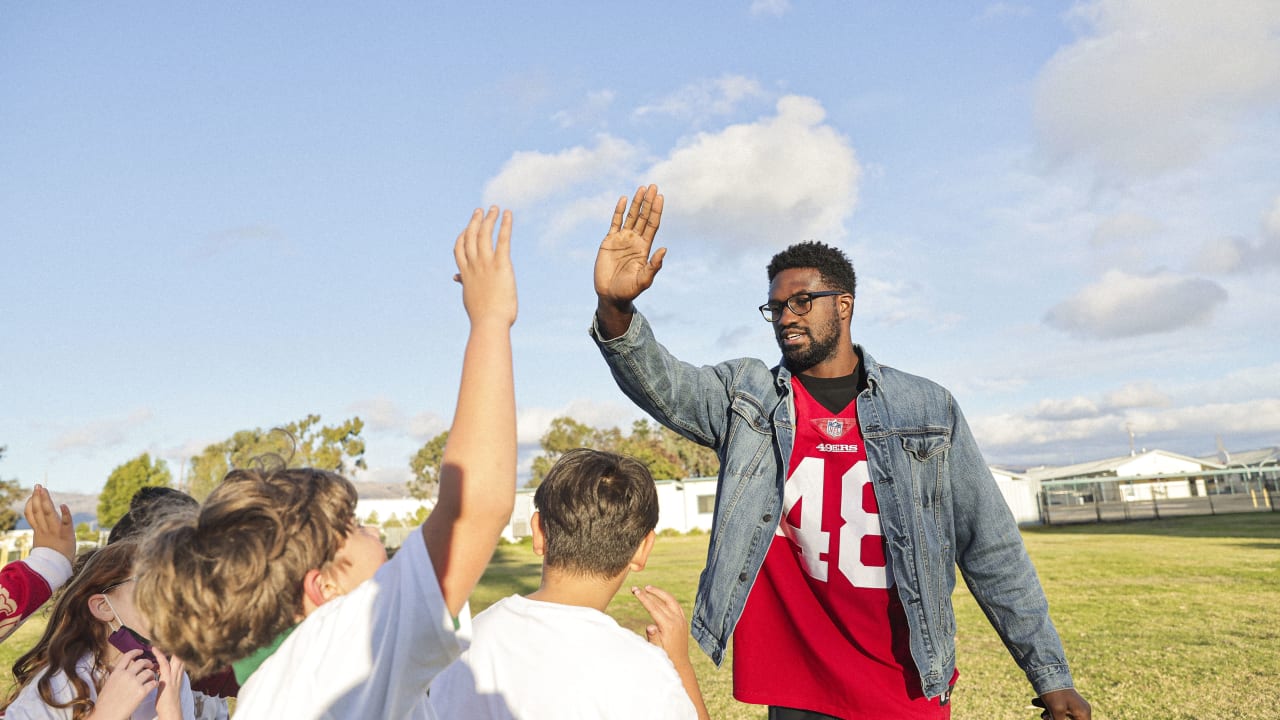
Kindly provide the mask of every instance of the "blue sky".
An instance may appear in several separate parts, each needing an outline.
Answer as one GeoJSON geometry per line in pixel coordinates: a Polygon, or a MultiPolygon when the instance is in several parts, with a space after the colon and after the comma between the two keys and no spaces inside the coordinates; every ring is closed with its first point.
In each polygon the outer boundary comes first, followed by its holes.
{"type": "Polygon", "coordinates": [[[861,276],[852,334],[881,362],[936,379],[955,392],[990,462],[1020,466],[1074,462],[1129,452],[1129,427],[1138,446],[1201,454],[1280,443],[1280,293],[1280,5],[1264,0],[1220,6],[1129,0],[1082,3],[823,3],[750,0],[736,3],[444,3],[4,4],[0,10],[0,445],[8,445],[0,475],[68,491],[97,491],[115,466],[147,450],[173,466],[240,428],[271,427],[315,412],[332,423],[357,414],[366,421],[368,479],[406,479],[410,454],[450,422],[466,328],[450,248],[473,207],[494,202],[513,209],[521,314],[513,332],[523,466],[552,418],[566,413],[591,424],[627,426],[640,415],[614,386],[586,333],[594,305],[591,265],[617,196],[657,181],[668,203],[658,243],[670,248],[664,269],[639,304],[667,346],[690,363],[779,354],[756,309],[768,290],[763,268],[771,254],[795,241],[818,238],[846,248],[861,276]]]}

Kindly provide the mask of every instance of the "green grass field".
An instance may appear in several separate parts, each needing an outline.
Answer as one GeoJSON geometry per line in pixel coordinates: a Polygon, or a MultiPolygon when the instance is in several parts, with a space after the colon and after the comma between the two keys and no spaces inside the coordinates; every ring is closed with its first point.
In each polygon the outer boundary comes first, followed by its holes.
{"type": "MultiPolygon", "coordinates": [[[[1270,720],[1280,716],[1280,513],[1263,513],[1128,523],[1027,529],[1023,535],[1044,585],[1080,691],[1091,703],[1098,720],[1270,720]]],[[[953,720],[1026,720],[1040,717],[1029,705],[1032,690],[962,583],[955,593],[960,678],[953,700],[953,720]]],[[[660,537],[646,571],[632,576],[633,584],[651,584],[666,588],[682,601],[689,615],[708,536],[660,537]]],[[[528,592],[537,587],[539,563],[527,545],[502,546],[471,602],[474,614],[507,594],[528,592]]],[[[728,662],[719,670],[696,648],[693,659],[713,719],[765,719],[765,709],[734,701],[728,662]]],[[[609,609],[622,625],[640,632],[648,617],[624,587],[609,609]]]]}
{"type": "MultiPolygon", "coordinates": [[[[1023,536],[1042,579],[1080,691],[1089,699],[1099,720],[1268,720],[1280,716],[1280,513],[1263,513],[1128,523],[1027,529],[1023,536]]],[[[963,585],[956,592],[960,678],[953,702],[953,720],[1038,719],[1029,705],[1030,688],[963,585]]],[[[708,536],[660,537],[647,570],[632,577],[633,584],[653,584],[670,590],[690,612],[708,536]]],[[[472,601],[473,614],[506,595],[533,591],[539,582],[539,563],[527,544],[500,547],[472,601]]],[[[719,671],[695,648],[693,658],[713,719],[764,719],[765,710],[733,701],[728,661],[719,671]]],[[[6,668],[37,639],[44,620],[37,615],[0,648],[0,661],[6,668]]],[[[623,626],[640,631],[648,618],[625,588],[609,608],[623,626]]]]}

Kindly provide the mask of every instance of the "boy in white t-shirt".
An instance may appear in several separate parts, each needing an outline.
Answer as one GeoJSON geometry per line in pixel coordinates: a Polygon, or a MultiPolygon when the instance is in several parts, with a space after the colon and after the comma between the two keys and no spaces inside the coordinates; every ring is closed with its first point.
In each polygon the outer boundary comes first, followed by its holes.
{"type": "Polygon", "coordinates": [[[462,651],[457,635],[469,621],[464,604],[490,558],[513,507],[516,454],[515,416],[510,331],[518,307],[510,256],[511,213],[503,213],[495,247],[491,238],[500,213],[494,206],[486,214],[477,209],[453,248],[470,328],[453,424],[442,462],[437,504],[419,532],[413,533],[389,563],[376,530],[361,526],[355,516],[356,492],[351,482],[335,473],[309,468],[255,468],[234,470],[195,513],[171,521],[149,536],[139,561],[135,600],[150,621],[156,646],[182,657],[197,675],[233,663],[240,685],[235,720],[291,718],[402,718],[421,710],[428,683],[462,651]]]}
{"type": "Polygon", "coordinates": [[[527,596],[510,595],[475,617],[472,645],[431,684],[430,704],[440,718],[547,719],[627,718],[676,720],[708,717],[688,653],[688,626],[679,603],[667,592],[650,586],[631,590],[655,621],[646,628],[648,641],[621,627],[604,611],[631,571],[643,570],[654,540],[659,507],[652,477],[644,464],[623,455],[580,448],[563,454],[535,492],[536,511],[532,518],[533,550],[544,558],[541,588],[527,596]]]}

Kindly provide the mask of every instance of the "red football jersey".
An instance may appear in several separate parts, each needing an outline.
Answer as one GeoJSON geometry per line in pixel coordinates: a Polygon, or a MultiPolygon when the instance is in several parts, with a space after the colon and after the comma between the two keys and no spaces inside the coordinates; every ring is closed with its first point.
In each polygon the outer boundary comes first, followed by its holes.
{"type": "Polygon", "coordinates": [[[909,651],[907,622],[886,557],[878,510],[857,418],[856,400],[835,416],[815,400],[798,380],[792,380],[796,412],[796,433],[785,487],[783,516],[734,633],[734,696],[742,702],[806,709],[850,720],[897,718],[939,720],[950,717],[949,706],[924,697],[909,651]]]}

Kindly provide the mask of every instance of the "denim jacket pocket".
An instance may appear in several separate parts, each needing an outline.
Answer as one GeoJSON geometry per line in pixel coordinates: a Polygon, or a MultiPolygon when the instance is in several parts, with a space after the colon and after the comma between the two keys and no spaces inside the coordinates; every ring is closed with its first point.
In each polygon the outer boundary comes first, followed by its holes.
{"type": "Polygon", "coordinates": [[[943,475],[945,467],[945,453],[951,448],[950,434],[947,430],[940,428],[928,428],[900,436],[902,446],[909,461],[912,484],[912,489],[921,506],[925,508],[937,506],[946,490],[943,475]]]}

